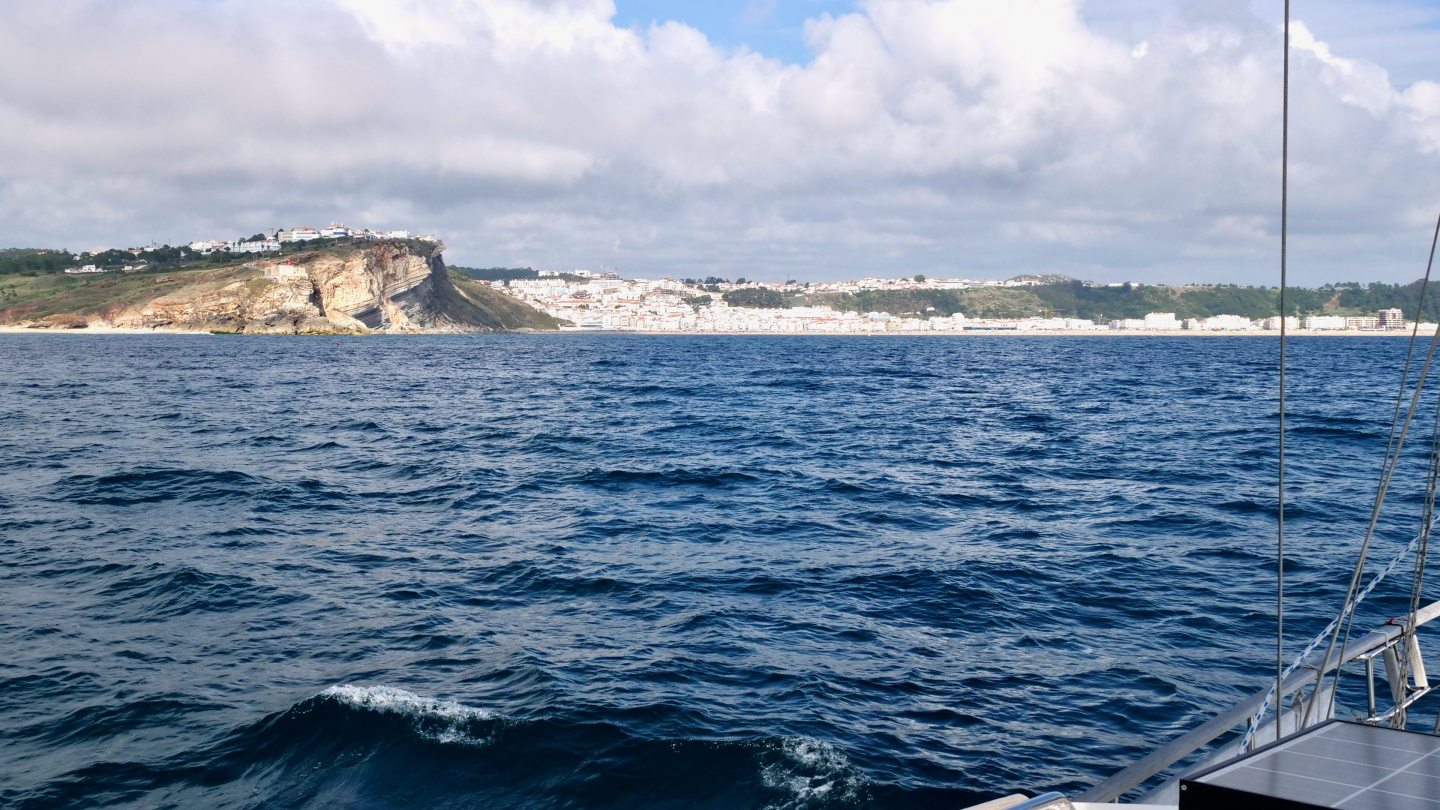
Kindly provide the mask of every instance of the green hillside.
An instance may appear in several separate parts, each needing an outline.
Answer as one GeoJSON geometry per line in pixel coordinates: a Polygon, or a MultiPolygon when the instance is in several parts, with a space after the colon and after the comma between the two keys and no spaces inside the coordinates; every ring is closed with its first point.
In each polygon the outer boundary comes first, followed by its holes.
{"type": "Polygon", "coordinates": [[[472,280],[466,272],[450,267],[449,276],[452,284],[461,294],[464,302],[451,302],[455,310],[446,313],[458,319],[495,329],[508,330],[522,329],[555,330],[565,323],[515,298],[472,280]]]}
{"type": "MultiPolygon", "coordinates": [[[[1198,286],[1128,285],[1115,287],[1086,285],[1078,281],[1068,280],[1027,287],[993,287],[965,290],[887,290],[805,296],[802,302],[813,305],[826,304],[842,311],[885,312],[895,315],[944,316],[960,313],[973,318],[1002,318],[1043,316],[1101,320],[1140,318],[1150,312],[1174,312],[1178,318],[1201,318],[1224,314],[1258,318],[1279,315],[1279,289],[1230,285],[1198,286]]],[[[1288,288],[1287,308],[1291,314],[1373,315],[1379,308],[1401,308],[1411,320],[1416,318],[1421,286],[1419,281],[1406,285],[1380,283],[1327,285],[1317,289],[1288,288]]],[[[1425,300],[1424,320],[1440,321],[1440,288],[1433,289],[1425,300]]]]}
{"type": "Polygon", "coordinates": [[[56,314],[101,315],[112,310],[138,305],[197,283],[257,276],[259,271],[241,267],[239,261],[219,267],[193,267],[156,272],[123,274],[117,273],[78,276],[49,274],[36,275],[24,274],[0,275],[0,323],[37,319],[56,314]]]}

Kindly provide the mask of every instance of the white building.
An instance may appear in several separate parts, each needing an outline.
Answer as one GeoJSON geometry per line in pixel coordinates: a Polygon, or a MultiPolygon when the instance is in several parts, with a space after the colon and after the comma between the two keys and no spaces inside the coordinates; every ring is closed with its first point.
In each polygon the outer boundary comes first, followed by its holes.
{"type": "Polygon", "coordinates": [[[270,240],[242,241],[230,243],[228,247],[229,252],[234,253],[253,253],[276,252],[281,249],[281,244],[279,240],[270,240]]]}
{"type": "MultiPolygon", "coordinates": [[[[1279,316],[1272,316],[1263,320],[1263,329],[1271,331],[1278,331],[1281,327],[1281,320],[1279,316]]],[[[1300,319],[1295,316],[1286,316],[1284,323],[1285,329],[1289,331],[1298,329],[1300,324],[1300,319]]]]}
{"type": "Polygon", "coordinates": [[[293,227],[289,231],[283,230],[276,232],[276,240],[283,243],[288,242],[306,241],[320,238],[321,234],[317,229],[310,227],[293,227]]]}
{"type": "Polygon", "coordinates": [[[1163,331],[1172,331],[1180,329],[1180,323],[1176,318],[1175,313],[1150,313],[1145,316],[1144,321],[1144,328],[1148,330],[1163,331]]]}
{"type": "Polygon", "coordinates": [[[1358,317],[1345,317],[1346,329],[1353,330],[1374,330],[1379,328],[1379,321],[1378,317],[1372,316],[1360,316],[1358,317]]]}
{"type": "Polygon", "coordinates": [[[1377,314],[1378,326],[1382,329],[1402,329],[1406,326],[1403,312],[1401,309],[1395,308],[1379,310],[1377,314]]]}
{"type": "Polygon", "coordinates": [[[281,264],[271,264],[262,267],[263,276],[268,280],[282,282],[294,279],[303,279],[308,277],[306,271],[301,267],[287,263],[281,264]]]}
{"type": "Polygon", "coordinates": [[[1245,331],[1253,329],[1253,325],[1250,319],[1242,316],[1232,315],[1217,315],[1205,319],[1202,323],[1202,329],[1206,331],[1245,331]]]}
{"type": "Polygon", "coordinates": [[[1121,320],[1114,320],[1109,323],[1110,330],[1146,330],[1146,320],[1142,319],[1123,319],[1121,320]]]}
{"type": "Polygon", "coordinates": [[[1346,318],[1339,316],[1308,316],[1303,319],[1302,324],[1303,329],[1316,331],[1331,330],[1344,330],[1346,327],[1346,318]]]}
{"type": "Polygon", "coordinates": [[[1033,318],[1027,320],[1022,323],[1020,328],[1029,330],[1048,331],[1062,331],[1066,329],[1066,319],[1060,318],[1033,318]]]}

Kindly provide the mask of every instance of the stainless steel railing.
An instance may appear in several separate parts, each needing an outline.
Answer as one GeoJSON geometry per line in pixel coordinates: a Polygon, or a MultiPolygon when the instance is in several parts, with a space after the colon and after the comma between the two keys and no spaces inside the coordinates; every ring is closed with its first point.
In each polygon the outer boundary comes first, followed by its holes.
{"type": "MultiPolygon", "coordinates": [[[[1400,668],[1391,666],[1403,633],[1405,621],[1399,620],[1350,642],[1325,670],[1325,675],[1352,661],[1366,661],[1371,697],[1367,722],[1387,722],[1429,691],[1417,645],[1406,651],[1417,687],[1412,693],[1397,681],[1400,668]],[[1373,659],[1377,654],[1384,656],[1392,685],[1392,695],[1397,697],[1397,707],[1382,715],[1377,715],[1373,705],[1373,659]]],[[[1217,715],[1202,725],[1180,736],[1076,797],[1077,802],[1111,802],[1205,745],[1250,719],[1271,692],[1269,686],[1217,715]]],[[[1283,706],[1285,697],[1315,684],[1321,673],[1318,661],[1314,666],[1296,671],[1284,681],[1275,706],[1283,706]]],[[[1416,615],[1416,627],[1440,617],[1440,600],[1421,609],[1416,615]]],[[[1276,721],[1277,732],[1281,724],[1276,721]]]]}

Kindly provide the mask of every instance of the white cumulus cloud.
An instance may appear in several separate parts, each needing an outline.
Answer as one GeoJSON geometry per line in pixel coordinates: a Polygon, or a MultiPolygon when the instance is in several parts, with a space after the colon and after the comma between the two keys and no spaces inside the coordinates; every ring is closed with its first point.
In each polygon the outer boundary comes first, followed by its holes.
{"type": "MultiPolygon", "coordinates": [[[[702,32],[674,21],[641,29],[618,27],[610,0],[215,0],[55,0],[0,6],[0,243],[73,247],[247,235],[261,228],[330,221],[438,231],[456,263],[596,268],[601,262],[638,274],[827,278],[881,274],[1004,276],[1039,270],[1109,280],[1274,282],[1279,189],[1280,31],[1238,11],[1180,10],[1121,42],[1093,30],[1073,0],[866,0],[851,14],[816,16],[804,29],[814,59],[800,66],[715,46],[702,32]]],[[[1292,52],[1293,274],[1302,281],[1417,277],[1428,224],[1440,210],[1440,84],[1426,80],[1398,88],[1381,65],[1338,53],[1302,23],[1295,25],[1292,52]]]]}

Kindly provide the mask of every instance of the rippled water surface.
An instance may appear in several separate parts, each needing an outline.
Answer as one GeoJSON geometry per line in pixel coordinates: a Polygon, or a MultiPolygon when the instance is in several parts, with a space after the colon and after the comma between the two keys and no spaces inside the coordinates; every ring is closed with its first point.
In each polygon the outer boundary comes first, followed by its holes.
{"type": "MultiPolygon", "coordinates": [[[[1274,340],[1261,338],[827,338],[568,336],[305,338],[13,335],[0,337],[0,801],[8,807],[959,807],[1012,790],[1082,789],[1262,684],[1273,670],[1274,340]]],[[[1337,602],[1383,454],[1405,340],[1311,338],[1292,343],[1290,566],[1295,646],[1318,630],[1337,602]]],[[[1419,462],[1399,480],[1378,553],[1388,560],[1418,525],[1419,462]]],[[[1402,612],[1409,583],[1397,576],[1365,604],[1362,625],[1402,612]]]]}

